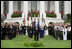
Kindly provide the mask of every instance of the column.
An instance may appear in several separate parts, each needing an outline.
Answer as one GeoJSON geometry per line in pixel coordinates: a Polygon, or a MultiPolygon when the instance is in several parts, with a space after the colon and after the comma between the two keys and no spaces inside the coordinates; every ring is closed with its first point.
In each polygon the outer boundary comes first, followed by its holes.
{"type": "Polygon", "coordinates": [[[11,19],[11,16],[13,12],[13,1],[9,1],[9,13],[7,15],[7,19],[11,19]]]}
{"type": "Polygon", "coordinates": [[[41,11],[40,10],[40,1],[37,1],[37,10],[41,11]]]}
{"type": "Polygon", "coordinates": [[[24,17],[25,15],[26,26],[27,24],[27,20],[28,8],[28,1],[23,1],[23,10],[22,17],[24,21],[24,17]]]}
{"type": "Polygon", "coordinates": [[[1,14],[3,14],[3,12],[4,6],[3,8],[4,4],[4,1],[1,1],[1,14]]]}
{"type": "Polygon", "coordinates": [[[68,2],[70,1],[64,1],[64,14],[68,14],[68,9],[70,8],[68,4],[70,4],[68,2]]]}
{"type": "Polygon", "coordinates": [[[46,18],[45,7],[45,1],[40,1],[40,26],[42,22],[41,18],[42,20],[42,15],[43,13],[43,18],[46,18]]]}
{"type": "Polygon", "coordinates": [[[55,1],[55,12],[57,16],[57,19],[61,19],[61,14],[59,14],[59,1],[55,1]]]}

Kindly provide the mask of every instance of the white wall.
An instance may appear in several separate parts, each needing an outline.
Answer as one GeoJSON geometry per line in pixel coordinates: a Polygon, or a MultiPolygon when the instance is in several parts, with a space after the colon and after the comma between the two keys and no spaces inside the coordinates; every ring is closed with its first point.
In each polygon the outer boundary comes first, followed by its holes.
{"type": "Polygon", "coordinates": [[[3,9],[4,7],[3,8],[4,4],[3,3],[5,2],[1,1],[1,14],[3,14],[3,9]]]}
{"type": "Polygon", "coordinates": [[[71,13],[71,1],[68,1],[68,13],[71,13]]]}
{"type": "Polygon", "coordinates": [[[64,1],[64,14],[66,14],[71,13],[71,1],[64,1]]]}

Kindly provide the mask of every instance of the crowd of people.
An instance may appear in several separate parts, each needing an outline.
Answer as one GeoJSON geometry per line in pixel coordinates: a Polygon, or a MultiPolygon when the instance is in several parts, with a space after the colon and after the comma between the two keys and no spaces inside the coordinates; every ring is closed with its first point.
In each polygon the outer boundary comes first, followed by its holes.
{"type": "Polygon", "coordinates": [[[34,35],[34,40],[37,41],[39,40],[39,38],[43,39],[44,37],[45,32],[48,28],[48,33],[51,37],[52,36],[58,40],[70,40],[71,38],[71,24],[67,23],[53,23],[51,22],[47,25],[49,26],[44,25],[38,26],[37,25],[34,21],[33,24],[31,24],[27,26],[21,24],[21,25],[17,22],[11,23],[13,22],[9,23],[5,22],[7,23],[1,23],[1,37],[2,41],[4,39],[10,39],[15,38],[15,37],[20,35],[24,35],[28,34],[29,38],[32,39],[34,35]]]}
{"type": "Polygon", "coordinates": [[[54,23],[50,22],[48,25],[48,29],[49,35],[50,35],[59,40],[70,40],[71,38],[71,24],[69,23],[60,23],[62,22],[58,23],[54,23]]]}

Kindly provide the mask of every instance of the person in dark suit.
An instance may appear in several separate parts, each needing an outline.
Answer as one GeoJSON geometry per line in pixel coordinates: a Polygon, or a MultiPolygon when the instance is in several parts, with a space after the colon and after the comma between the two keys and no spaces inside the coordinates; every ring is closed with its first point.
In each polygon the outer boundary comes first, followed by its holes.
{"type": "Polygon", "coordinates": [[[19,26],[16,22],[16,36],[19,36],[19,26]]]}
{"type": "Polygon", "coordinates": [[[5,39],[8,39],[8,23],[5,23],[5,28],[4,26],[5,32],[5,39]]]}
{"type": "Polygon", "coordinates": [[[34,40],[37,41],[39,40],[39,27],[36,26],[38,25],[35,25],[34,30],[34,40]]]}
{"type": "Polygon", "coordinates": [[[26,35],[26,26],[24,24],[24,35],[26,35]]]}
{"type": "Polygon", "coordinates": [[[4,29],[5,25],[3,22],[2,29],[2,40],[6,39],[5,38],[5,27],[4,29]]]}
{"type": "Polygon", "coordinates": [[[26,26],[24,26],[26,25],[22,26],[22,34],[26,35],[26,26]]]}
{"type": "Polygon", "coordinates": [[[29,36],[30,28],[29,24],[27,27],[26,26],[28,36],[29,36]]]}
{"type": "Polygon", "coordinates": [[[31,23],[29,30],[29,37],[31,41],[33,37],[33,28],[31,23]]]}
{"type": "Polygon", "coordinates": [[[13,30],[14,34],[13,38],[16,37],[16,32],[17,26],[16,28],[16,23],[13,23],[13,30]]]}
{"type": "Polygon", "coordinates": [[[48,32],[50,36],[52,33],[51,28],[51,24],[48,24],[48,32]]]}
{"type": "Polygon", "coordinates": [[[3,38],[3,33],[2,29],[3,23],[1,23],[1,39],[3,39],[2,36],[3,38]]]}
{"type": "Polygon", "coordinates": [[[14,34],[13,33],[13,25],[11,23],[8,27],[9,33],[8,31],[9,35],[9,39],[12,39],[14,34]]]}

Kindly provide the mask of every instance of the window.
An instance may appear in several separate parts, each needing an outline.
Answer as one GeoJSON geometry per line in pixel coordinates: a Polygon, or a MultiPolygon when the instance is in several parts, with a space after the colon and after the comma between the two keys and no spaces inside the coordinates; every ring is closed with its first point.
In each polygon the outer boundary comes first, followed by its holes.
{"type": "Polygon", "coordinates": [[[8,14],[9,8],[9,1],[4,1],[4,12],[7,12],[8,14]]]}
{"type": "Polygon", "coordinates": [[[21,1],[18,1],[18,11],[21,11],[21,1]]]}
{"type": "Polygon", "coordinates": [[[59,4],[59,9],[60,11],[58,12],[64,12],[64,1],[60,1],[59,4]]]}
{"type": "Polygon", "coordinates": [[[45,9],[46,11],[50,11],[50,1],[45,1],[45,9]]]}
{"type": "Polygon", "coordinates": [[[31,1],[31,10],[37,10],[37,1],[31,1]]]}
{"type": "Polygon", "coordinates": [[[50,10],[50,1],[48,1],[47,6],[48,4],[47,9],[49,12],[50,10]]]}

